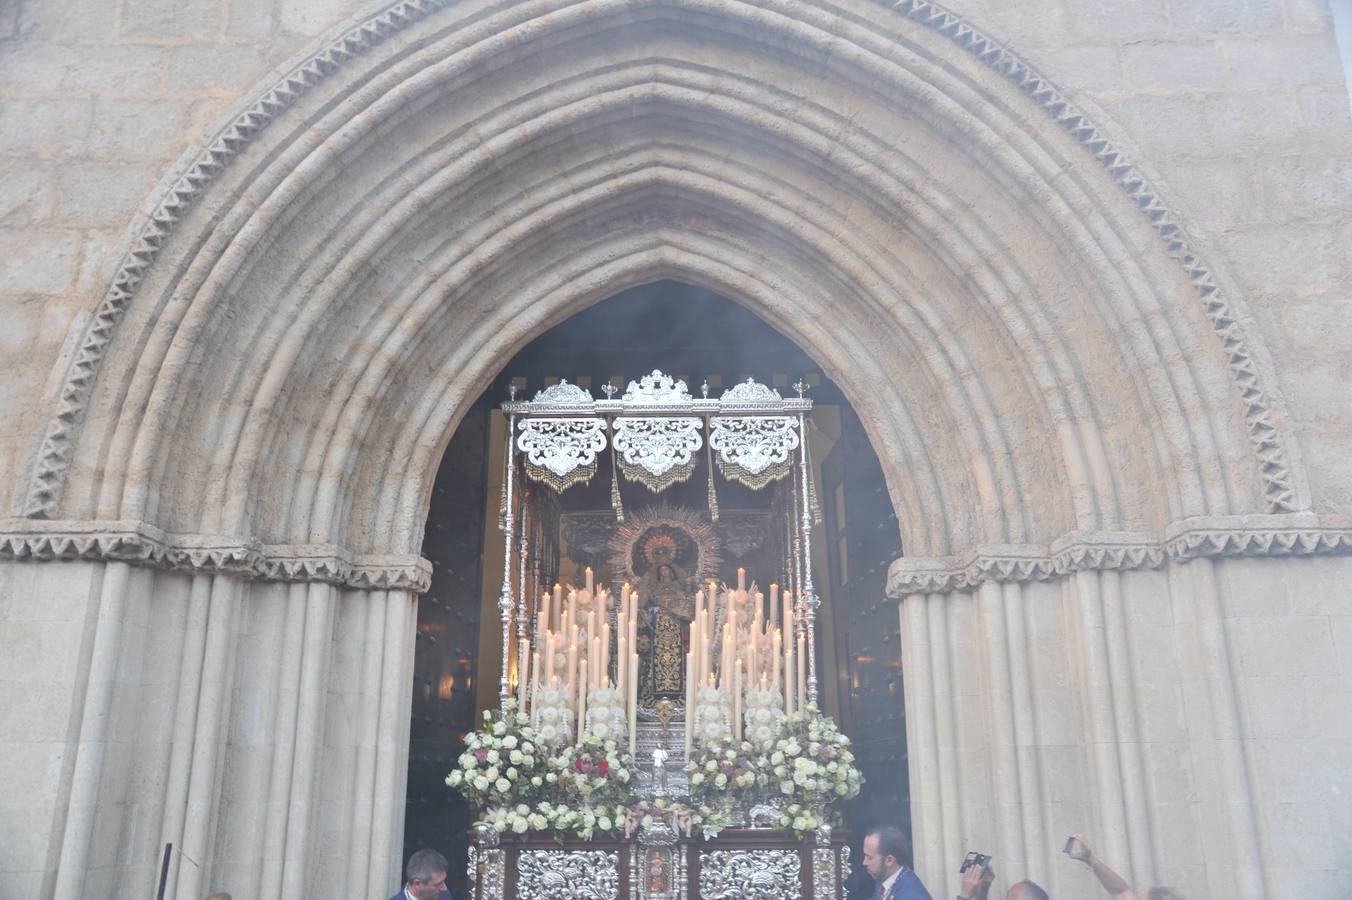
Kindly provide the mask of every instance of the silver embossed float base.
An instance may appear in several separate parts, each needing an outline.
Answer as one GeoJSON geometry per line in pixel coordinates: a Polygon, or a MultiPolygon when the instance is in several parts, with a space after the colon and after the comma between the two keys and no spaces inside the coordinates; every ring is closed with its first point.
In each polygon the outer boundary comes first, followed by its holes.
{"type": "Polygon", "coordinates": [[[526,850],[520,853],[517,863],[517,896],[525,898],[574,898],[578,900],[617,900],[619,893],[619,852],[615,851],[526,850]]]}
{"type": "Polygon", "coordinates": [[[759,850],[717,850],[702,852],[700,856],[699,888],[701,900],[782,900],[803,895],[800,877],[800,857],[798,851],[783,849],[759,850]]]}

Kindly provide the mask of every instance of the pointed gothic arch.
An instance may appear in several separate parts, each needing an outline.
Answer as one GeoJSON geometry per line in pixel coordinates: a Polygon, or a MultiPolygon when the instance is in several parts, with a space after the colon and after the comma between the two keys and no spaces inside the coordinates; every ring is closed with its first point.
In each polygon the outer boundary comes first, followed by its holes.
{"type": "MultiPolygon", "coordinates": [[[[326,858],[316,842],[317,772],[327,753],[303,733],[328,721],[324,698],[336,664],[325,628],[360,646],[360,670],[380,684],[360,710],[364,724],[385,723],[406,690],[410,595],[427,582],[418,548],[435,466],[460,416],[513,350],[577,310],[630,286],[665,277],[707,286],[747,306],[813,354],[850,399],[875,442],[911,558],[893,568],[893,595],[908,599],[908,633],[951,635],[950,596],[990,598],[1013,610],[1087,577],[1155,578],[1163,560],[1210,553],[1189,542],[1189,519],[1296,510],[1301,482],[1249,336],[1171,214],[1110,140],[1035,71],[958,18],[919,0],[842,10],[825,3],[564,0],[524,3],[407,0],[337,35],[270,86],[183,164],[84,333],[34,461],[23,508],[51,555],[102,561],[102,596],[127,592],[126,560],[158,567],[156,592],[201,599],[204,685],[226,683],[237,662],[224,635],[252,615],[300,657],[276,677],[301,697],[293,714],[269,724],[270,760],[240,777],[244,793],[285,785],[288,801],[264,816],[290,858],[243,832],[217,795],[230,711],[185,726],[171,766],[187,797],[160,829],[201,845],[238,838],[217,865],[259,868],[259,893],[296,886],[326,858]],[[359,614],[380,625],[367,636],[343,621],[359,614]],[[208,817],[195,832],[187,808],[208,817]]],[[[350,741],[351,790],[334,801],[350,863],[339,882],[369,892],[397,868],[393,813],[361,826],[399,772],[398,735],[378,747],[350,741]]],[[[934,660],[912,756],[935,775],[920,822],[922,859],[951,857],[966,816],[959,799],[978,782],[944,758],[959,728],[943,709],[947,660],[934,660]]],[[[95,707],[61,839],[59,896],[87,861],[104,761],[95,707]]],[[[1156,842],[1139,822],[1144,787],[1099,788],[1142,871],[1152,866],[1156,842]]],[[[1046,864],[1042,815],[1001,820],[998,841],[1033,871],[1046,864]]],[[[1035,771],[1005,759],[1031,809],[1046,797],[1035,771]]],[[[94,639],[115,658],[125,638],[114,611],[94,639]]],[[[1085,763],[1099,775],[1136,765],[1124,754],[1085,763]]],[[[1032,709],[1028,674],[1015,677],[1011,705],[1032,709]]],[[[1245,785],[1244,760],[1226,777],[1245,785]]]]}

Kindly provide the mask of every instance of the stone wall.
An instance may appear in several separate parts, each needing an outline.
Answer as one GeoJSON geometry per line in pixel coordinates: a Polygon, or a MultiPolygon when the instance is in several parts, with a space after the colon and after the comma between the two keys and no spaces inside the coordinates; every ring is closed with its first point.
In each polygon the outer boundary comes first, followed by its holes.
{"type": "MultiPolygon", "coordinates": [[[[1351,119],[1327,0],[1263,0],[1232,4],[1195,0],[1158,0],[1123,8],[1063,1],[1014,5],[967,1],[947,5],[1049,75],[1149,172],[1226,282],[1236,287],[1271,358],[1268,364],[1294,421],[1290,422],[1309,480],[1307,507],[1329,513],[1352,514],[1352,473],[1341,449],[1352,426],[1352,394],[1339,356],[1352,339],[1346,317],[1327,313],[1347,301],[1349,232],[1351,119]]],[[[13,494],[34,454],[76,332],[111,278],[137,215],[145,212],[173,166],[285,63],[368,7],[353,0],[320,4],[309,0],[66,2],[28,0],[0,10],[0,236],[11,250],[0,261],[0,300],[10,323],[0,348],[8,376],[0,400],[8,428],[0,463],[0,499],[17,508],[13,494]]]]}

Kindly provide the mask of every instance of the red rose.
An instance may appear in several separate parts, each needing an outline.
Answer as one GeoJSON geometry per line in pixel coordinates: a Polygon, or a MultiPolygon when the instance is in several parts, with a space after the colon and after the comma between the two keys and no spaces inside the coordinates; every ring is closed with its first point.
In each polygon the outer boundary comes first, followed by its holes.
{"type": "Polygon", "coordinates": [[[604,777],[608,774],[608,765],[607,760],[603,759],[598,762],[598,768],[600,775],[604,777]]]}

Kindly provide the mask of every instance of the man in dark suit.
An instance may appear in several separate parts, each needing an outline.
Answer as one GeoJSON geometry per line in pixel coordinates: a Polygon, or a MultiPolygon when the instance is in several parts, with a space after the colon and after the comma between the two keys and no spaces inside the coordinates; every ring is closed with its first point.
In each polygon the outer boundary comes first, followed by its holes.
{"type": "Polygon", "coordinates": [[[447,861],[443,855],[434,849],[425,848],[417,851],[410,857],[406,867],[406,883],[402,891],[389,900],[452,900],[450,892],[446,888],[447,861]]]}
{"type": "Polygon", "coordinates": [[[871,900],[931,900],[930,896],[919,878],[906,864],[910,857],[909,843],[899,828],[891,825],[886,825],[874,829],[867,834],[863,843],[863,866],[877,884],[871,900]]]}

